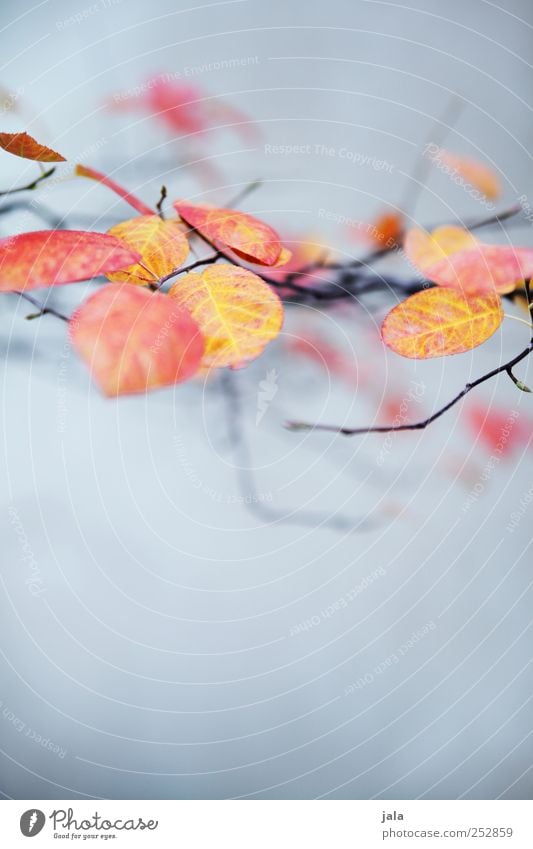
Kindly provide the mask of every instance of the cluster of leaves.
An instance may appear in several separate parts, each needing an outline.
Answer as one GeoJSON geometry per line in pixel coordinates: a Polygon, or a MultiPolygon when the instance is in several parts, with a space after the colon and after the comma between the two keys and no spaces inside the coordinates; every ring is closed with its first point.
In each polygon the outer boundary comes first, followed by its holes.
{"type": "MultiPolygon", "coordinates": [[[[299,244],[292,250],[269,225],[244,212],[179,199],[173,204],[175,216],[167,219],[161,210],[166,191],[154,209],[108,177],[84,165],[76,165],[75,175],[97,181],[114,191],[136,211],[136,216],[113,226],[107,233],[57,229],[19,234],[0,240],[0,291],[18,293],[30,300],[29,291],[104,276],[110,281],[88,297],[68,320],[70,339],[102,391],[109,396],[143,392],[187,380],[211,368],[239,368],[259,356],[281,330],[284,310],[281,299],[310,291],[315,298],[340,298],[342,286],[327,290],[315,285],[314,272],[349,271],[365,262],[334,263],[318,248],[299,244]],[[208,257],[187,262],[198,241],[213,249],[208,257]]],[[[424,359],[462,353],[482,344],[499,328],[504,316],[501,297],[526,286],[533,273],[533,249],[484,244],[468,229],[455,226],[438,227],[430,233],[416,228],[405,232],[404,218],[398,211],[385,211],[372,226],[374,256],[399,249],[416,269],[419,280],[414,292],[390,311],[382,324],[382,339],[389,348],[407,358],[424,359]]],[[[194,131],[206,130],[210,123],[190,93],[164,82],[149,86],[134,106],[162,115],[169,128],[194,131]]],[[[0,146],[9,153],[41,163],[61,163],[65,158],[25,133],[0,133],[0,146]]],[[[499,181],[487,167],[441,150],[441,159],[490,198],[498,196],[499,181]]],[[[31,188],[52,172],[42,172],[31,188]]]]}
{"type": "MultiPolygon", "coordinates": [[[[239,367],[259,356],[267,344],[279,334],[283,320],[283,306],[276,292],[248,267],[241,267],[239,260],[258,268],[283,266],[292,259],[274,229],[246,213],[182,201],[175,202],[176,218],[167,220],[107,177],[88,167],[77,165],[76,175],[96,180],[115,191],[137,211],[138,215],[112,227],[106,234],[68,230],[37,231],[8,237],[0,242],[0,291],[26,293],[33,289],[56,286],[105,275],[110,282],[88,297],[69,320],[69,333],[74,347],[88,366],[101,391],[110,396],[141,392],[187,380],[204,368],[239,367]],[[194,237],[211,245],[216,252],[207,260],[186,264],[194,237]],[[177,278],[166,292],[162,286],[172,278],[177,278]],[[204,270],[191,270],[205,264],[204,270]]],[[[0,147],[23,158],[49,162],[63,161],[63,157],[22,133],[0,135],[0,147]]]]}

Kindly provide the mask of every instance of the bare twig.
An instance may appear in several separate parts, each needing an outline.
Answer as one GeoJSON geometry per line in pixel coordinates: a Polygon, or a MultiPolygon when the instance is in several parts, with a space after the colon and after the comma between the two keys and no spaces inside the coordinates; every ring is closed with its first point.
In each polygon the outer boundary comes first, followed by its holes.
{"type": "Polygon", "coordinates": [[[51,307],[48,307],[40,302],[32,296],[24,292],[13,292],[31,304],[38,309],[38,313],[27,316],[28,319],[33,319],[45,315],[51,315],[65,322],[69,322],[69,317],[51,307]]]}
{"type": "Polygon", "coordinates": [[[162,185],[161,189],[159,202],[156,204],[156,208],[161,219],[164,220],[165,216],[162,208],[165,200],[167,196],[167,191],[166,186],[162,185]]]}
{"type": "Polygon", "coordinates": [[[450,409],[476,387],[502,373],[506,373],[511,377],[513,367],[530,355],[533,350],[533,336],[528,347],[510,360],[469,383],[450,401],[426,419],[415,423],[379,426],[372,426],[356,428],[350,428],[334,425],[314,424],[297,421],[286,421],[286,427],[291,430],[317,430],[333,432],[349,436],[376,433],[387,433],[401,431],[414,431],[424,429],[450,409]]]}
{"type": "Polygon", "coordinates": [[[25,191],[33,190],[44,180],[52,176],[56,169],[57,168],[53,167],[48,170],[43,172],[34,180],[28,184],[24,186],[12,189],[0,191],[0,197],[14,194],[25,191]]]}

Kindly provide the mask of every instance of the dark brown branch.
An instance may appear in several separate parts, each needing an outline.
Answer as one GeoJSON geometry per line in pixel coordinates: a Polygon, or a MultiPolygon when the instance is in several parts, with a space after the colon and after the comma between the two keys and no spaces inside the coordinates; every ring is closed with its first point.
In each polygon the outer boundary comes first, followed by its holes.
{"type": "Polygon", "coordinates": [[[533,336],[529,345],[521,352],[512,359],[482,376],[474,381],[466,384],[464,388],[449,402],[427,418],[417,423],[380,426],[374,426],[355,428],[347,428],[335,425],[314,424],[296,421],[288,421],[285,426],[290,430],[317,430],[333,432],[349,436],[376,433],[387,433],[401,431],[414,431],[424,429],[450,409],[476,387],[501,373],[506,373],[511,376],[513,367],[530,355],[533,350],[533,336]]]}
{"type": "Polygon", "coordinates": [[[164,220],[165,216],[162,208],[165,200],[167,196],[167,191],[166,186],[163,185],[161,188],[159,202],[156,204],[156,208],[161,219],[164,220]]]}

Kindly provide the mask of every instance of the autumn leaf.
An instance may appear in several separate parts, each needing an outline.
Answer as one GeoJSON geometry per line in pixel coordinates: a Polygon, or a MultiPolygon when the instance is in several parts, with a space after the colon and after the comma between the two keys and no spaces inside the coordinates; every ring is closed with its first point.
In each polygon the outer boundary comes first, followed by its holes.
{"type": "Polygon", "coordinates": [[[129,111],[133,109],[139,109],[149,114],[175,136],[179,134],[193,135],[197,137],[212,127],[217,127],[224,123],[248,141],[253,140],[257,137],[257,129],[249,117],[219,98],[214,98],[198,86],[182,81],[169,78],[169,74],[162,73],[147,80],[140,86],[137,95],[117,93],[108,104],[115,111],[129,111]]]}
{"type": "Polygon", "coordinates": [[[205,353],[203,365],[213,367],[238,366],[259,356],[267,344],[279,334],[283,320],[283,308],[280,300],[268,285],[250,271],[227,264],[218,264],[208,268],[201,273],[189,273],[175,283],[169,291],[169,296],[189,311],[199,326],[205,338],[205,353]]]}
{"type": "Polygon", "coordinates": [[[426,276],[440,286],[454,288],[468,295],[495,292],[502,294],[512,292],[520,282],[533,276],[533,249],[493,245],[479,244],[475,247],[460,251],[441,260],[425,269],[426,276]]]}
{"type": "Polygon", "coordinates": [[[157,215],[153,214],[130,219],[112,227],[107,233],[118,239],[141,255],[142,265],[137,264],[126,269],[105,275],[113,282],[122,282],[145,286],[169,274],[183,263],[189,252],[189,244],[178,221],[163,220],[157,215]]]}
{"type": "Polygon", "coordinates": [[[25,132],[18,133],[0,133],[0,147],[12,154],[22,158],[42,162],[59,162],[66,161],[64,157],[50,148],[37,142],[35,139],[25,132]]]}
{"type": "Polygon", "coordinates": [[[295,355],[304,358],[318,366],[321,371],[325,371],[327,377],[342,380],[348,384],[351,389],[359,388],[367,382],[364,370],[359,366],[354,357],[329,341],[321,333],[300,331],[287,336],[285,346],[292,361],[295,355]]]}
{"type": "Polygon", "coordinates": [[[140,255],[112,236],[86,231],[47,230],[20,234],[0,240],[0,291],[23,291],[85,280],[130,266],[140,259],[140,255]]]}
{"type": "Polygon", "coordinates": [[[110,178],[100,172],[81,164],[77,164],[74,171],[75,175],[88,178],[101,183],[110,189],[122,198],[142,215],[153,215],[154,211],[135,196],[130,193],[110,178]]]}
{"type": "Polygon", "coordinates": [[[177,201],[174,206],[181,218],[213,244],[231,248],[238,256],[250,261],[273,267],[279,260],[282,248],[279,236],[271,227],[248,214],[229,209],[214,207],[208,204],[194,204],[183,201],[177,201]]]}
{"type": "Polygon", "coordinates": [[[531,417],[525,420],[523,414],[519,417],[517,413],[508,409],[500,408],[488,408],[481,402],[473,402],[465,409],[464,416],[466,422],[474,437],[480,441],[488,451],[504,455],[510,454],[517,448],[522,448],[531,444],[532,423],[531,417]]]}
{"type": "Polygon", "coordinates": [[[89,297],[76,311],[70,320],[69,333],[75,349],[88,366],[94,379],[104,394],[110,396],[139,393],[182,382],[192,377],[198,369],[204,352],[204,342],[198,326],[188,312],[167,296],[127,284],[104,286],[89,297]]]}
{"type": "Polygon", "coordinates": [[[394,211],[386,211],[378,216],[369,226],[369,231],[370,239],[377,248],[391,247],[398,244],[401,240],[404,228],[404,220],[402,215],[394,211]]]}
{"type": "Polygon", "coordinates": [[[467,230],[454,226],[442,226],[433,230],[430,234],[420,228],[413,228],[406,234],[403,247],[406,255],[410,262],[424,272],[429,268],[446,257],[465,249],[472,248],[479,244],[475,236],[467,230]]]}
{"type": "Polygon", "coordinates": [[[415,359],[424,359],[462,353],[482,344],[497,330],[504,318],[500,299],[495,293],[468,297],[450,289],[433,288],[416,293],[394,308],[386,317],[382,326],[382,339],[387,346],[402,356],[415,359]]]}
{"type": "Polygon", "coordinates": [[[394,248],[400,244],[403,235],[405,223],[403,215],[395,210],[386,210],[378,215],[374,220],[367,222],[359,221],[350,223],[347,229],[352,239],[363,242],[374,249],[383,250],[394,248]]]}
{"type": "Polygon", "coordinates": [[[499,179],[495,172],[487,166],[473,159],[459,156],[441,148],[438,154],[438,159],[444,164],[464,178],[469,183],[476,188],[490,200],[495,200],[501,195],[501,184],[499,179]]]}
{"type": "Polygon", "coordinates": [[[306,234],[298,238],[295,236],[284,241],[281,255],[275,266],[269,267],[268,272],[268,278],[280,285],[276,290],[281,297],[294,295],[294,290],[287,286],[282,286],[291,275],[298,275],[294,281],[299,287],[312,287],[321,283],[324,277],[324,273],[320,267],[331,259],[331,250],[323,244],[323,239],[316,235],[306,234]],[[282,260],[287,249],[291,254],[289,260],[285,264],[282,260]]]}

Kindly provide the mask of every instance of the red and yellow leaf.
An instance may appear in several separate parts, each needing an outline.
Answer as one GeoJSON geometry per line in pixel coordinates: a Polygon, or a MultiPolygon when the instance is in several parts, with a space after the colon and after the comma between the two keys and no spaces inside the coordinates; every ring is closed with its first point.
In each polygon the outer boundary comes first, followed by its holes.
{"type": "Polygon", "coordinates": [[[279,236],[271,227],[248,214],[229,209],[214,207],[208,204],[194,204],[179,200],[174,206],[181,218],[213,244],[229,247],[239,256],[249,261],[273,267],[279,260],[282,248],[279,236]]]}
{"type": "Polygon", "coordinates": [[[442,226],[433,230],[431,234],[419,228],[413,228],[407,232],[404,242],[404,250],[408,259],[423,272],[446,257],[465,249],[472,248],[479,244],[475,236],[467,230],[454,226],[442,226]]]}
{"type": "Polygon", "coordinates": [[[145,286],[165,276],[183,264],[189,252],[189,244],[178,221],[162,220],[156,213],[131,219],[114,226],[107,232],[140,254],[142,263],[120,271],[107,274],[108,279],[113,282],[128,283],[145,286]]]}
{"type": "Polygon", "coordinates": [[[479,294],[494,291],[501,294],[512,292],[520,282],[533,276],[533,249],[494,245],[478,244],[477,246],[451,255],[430,266],[425,269],[426,277],[441,286],[457,289],[465,294],[479,294]]]}
{"type": "Polygon", "coordinates": [[[281,301],[268,285],[250,271],[227,264],[218,264],[205,269],[202,274],[191,272],[175,283],[169,291],[169,296],[189,311],[199,326],[205,338],[205,353],[203,365],[211,367],[237,366],[254,359],[261,354],[266,345],[279,334],[283,320],[283,310],[281,301]]]}
{"type": "Polygon", "coordinates": [[[489,167],[473,159],[459,156],[448,151],[441,149],[438,156],[439,160],[455,171],[474,187],[484,194],[488,199],[493,200],[497,199],[501,193],[501,184],[499,179],[495,172],[489,167]]]}
{"type": "Polygon", "coordinates": [[[482,344],[497,330],[504,318],[500,299],[495,293],[468,297],[450,289],[433,288],[416,293],[394,308],[386,317],[382,326],[382,339],[387,346],[402,356],[415,359],[424,359],[462,353],[482,344]]]}
{"type": "Polygon", "coordinates": [[[12,154],[22,158],[42,162],[59,162],[66,161],[65,157],[48,147],[37,142],[35,139],[25,132],[18,133],[0,133],[0,147],[12,154]]]}
{"type": "Polygon", "coordinates": [[[124,284],[104,286],[86,300],[74,314],[70,322],[70,337],[76,350],[88,366],[94,379],[104,394],[110,396],[139,393],[182,382],[194,376],[201,362],[204,350],[204,342],[198,326],[187,311],[165,295],[151,292],[141,288],[124,284]]]}
{"type": "Polygon", "coordinates": [[[16,235],[0,240],[0,291],[22,291],[81,281],[124,268],[139,260],[140,255],[112,236],[93,232],[56,230],[52,231],[38,231],[16,235]]]}
{"type": "Polygon", "coordinates": [[[78,163],[75,168],[75,175],[88,178],[101,183],[110,189],[122,198],[142,215],[153,215],[154,211],[140,200],[110,178],[94,169],[88,167],[78,163]]]}

